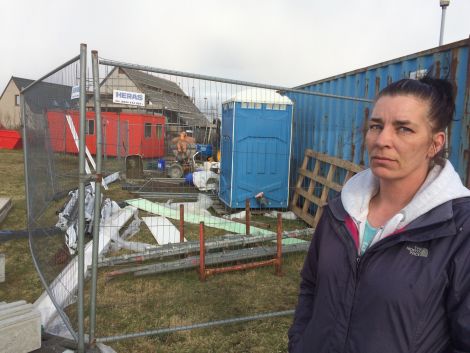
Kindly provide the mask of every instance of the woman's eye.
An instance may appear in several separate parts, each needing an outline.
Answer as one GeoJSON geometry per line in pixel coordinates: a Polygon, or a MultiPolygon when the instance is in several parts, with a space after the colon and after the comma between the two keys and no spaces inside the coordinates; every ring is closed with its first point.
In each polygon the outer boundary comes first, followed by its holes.
{"type": "Polygon", "coordinates": [[[369,130],[378,130],[382,129],[382,126],[378,124],[372,124],[370,125],[369,126],[369,130]]]}
{"type": "Polygon", "coordinates": [[[407,127],[403,126],[397,128],[398,132],[405,133],[409,133],[413,132],[413,130],[407,127]]]}

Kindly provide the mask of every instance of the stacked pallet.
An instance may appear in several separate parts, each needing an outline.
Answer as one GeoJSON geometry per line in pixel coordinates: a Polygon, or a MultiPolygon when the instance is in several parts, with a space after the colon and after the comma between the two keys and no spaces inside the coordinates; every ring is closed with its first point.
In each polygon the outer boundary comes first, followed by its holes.
{"type": "Polygon", "coordinates": [[[293,212],[311,226],[315,228],[321,216],[323,209],[327,202],[330,196],[330,191],[339,193],[344,185],[353,175],[362,171],[364,167],[342,159],[314,151],[306,148],[303,162],[298,171],[298,177],[293,198],[291,204],[291,208],[293,212]]]}
{"type": "Polygon", "coordinates": [[[0,352],[10,353],[29,352],[41,348],[41,324],[40,313],[36,310],[32,304],[28,304],[24,300],[10,303],[0,302],[0,352]]]}

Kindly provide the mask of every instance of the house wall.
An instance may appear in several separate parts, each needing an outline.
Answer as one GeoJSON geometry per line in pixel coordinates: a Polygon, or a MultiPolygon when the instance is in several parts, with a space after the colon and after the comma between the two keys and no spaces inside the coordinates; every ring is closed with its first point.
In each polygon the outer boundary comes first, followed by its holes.
{"type": "Polygon", "coordinates": [[[4,126],[7,129],[17,129],[21,126],[20,111],[20,106],[15,106],[15,95],[19,95],[19,90],[13,81],[14,80],[10,80],[0,100],[0,124],[4,126]]]}

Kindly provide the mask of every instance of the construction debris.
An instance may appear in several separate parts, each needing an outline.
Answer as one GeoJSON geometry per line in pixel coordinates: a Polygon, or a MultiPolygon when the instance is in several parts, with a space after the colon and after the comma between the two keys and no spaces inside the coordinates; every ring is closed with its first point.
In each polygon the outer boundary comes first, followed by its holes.
{"type": "MultiPolygon", "coordinates": [[[[296,220],[297,218],[297,217],[294,212],[290,211],[286,212],[281,212],[281,215],[282,219],[291,220],[296,220]]],[[[266,217],[273,218],[277,218],[278,211],[273,210],[273,211],[266,213],[264,213],[265,218],[266,217]]]]}
{"type": "MultiPolygon", "coordinates": [[[[159,263],[154,264],[137,266],[110,272],[106,275],[108,279],[121,275],[132,273],[136,276],[138,276],[161,273],[199,267],[199,256],[193,256],[182,259],[169,262],[159,263]]],[[[268,257],[276,254],[277,250],[276,246],[269,247],[259,247],[205,254],[205,265],[216,265],[236,261],[247,260],[264,257],[268,257]]],[[[283,247],[283,253],[303,252],[308,250],[310,242],[305,241],[297,244],[288,245],[283,247]]]]}
{"type": "MultiPolygon", "coordinates": [[[[70,304],[74,301],[73,292],[74,294],[78,284],[78,258],[75,256],[65,268],[50,285],[50,290],[55,296],[58,305],[64,307],[70,304]]],[[[118,206],[113,209],[111,214],[104,219],[100,225],[98,254],[107,249],[112,238],[116,236],[121,228],[130,220],[136,211],[135,207],[129,206],[122,209],[118,206]]],[[[57,312],[47,292],[43,292],[43,294],[38,298],[34,304],[41,314],[41,323],[47,328],[57,315],[57,312]]],[[[92,240],[85,245],[84,253],[85,273],[87,268],[91,265],[92,257],[92,240]]]]}
{"type": "Polygon", "coordinates": [[[219,185],[219,175],[211,171],[205,170],[203,171],[197,171],[193,173],[192,174],[192,179],[193,183],[199,190],[204,191],[208,191],[213,190],[218,191],[219,185]]]}
{"type": "MultiPolygon", "coordinates": [[[[246,226],[243,224],[210,215],[203,215],[190,212],[185,208],[184,218],[186,223],[199,224],[202,220],[208,226],[215,228],[226,230],[235,234],[246,234],[246,226]]],[[[125,201],[131,205],[148,212],[174,219],[179,220],[179,210],[172,208],[168,205],[153,202],[143,199],[134,199],[125,201]]],[[[261,228],[251,227],[251,234],[255,235],[268,234],[272,234],[272,232],[261,228]]]]}
{"type": "Polygon", "coordinates": [[[11,198],[0,197],[0,224],[5,219],[9,211],[11,210],[12,206],[11,198]]]}
{"type": "Polygon", "coordinates": [[[5,254],[0,253],[0,283],[3,283],[5,280],[5,254]]]}
{"type": "MultiPolygon", "coordinates": [[[[183,254],[198,253],[200,248],[199,241],[189,241],[184,243],[177,243],[169,244],[146,250],[145,252],[124,255],[106,258],[100,257],[97,267],[102,267],[119,265],[131,263],[140,263],[152,259],[162,259],[183,254]]],[[[244,246],[257,243],[271,241],[275,241],[277,235],[273,233],[264,235],[254,236],[234,235],[232,234],[220,236],[215,239],[208,240],[205,244],[206,250],[226,249],[230,247],[240,246],[244,246]]],[[[288,245],[295,242],[304,242],[297,237],[311,237],[314,231],[311,227],[306,229],[282,232],[283,241],[283,245],[288,245]]]]}
{"type": "Polygon", "coordinates": [[[184,205],[184,210],[192,214],[195,214],[208,216],[212,216],[208,209],[212,206],[213,202],[209,196],[199,193],[197,197],[197,202],[182,202],[172,203],[171,199],[167,201],[166,206],[170,207],[171,209],[178,210],[181,205],[184,205]]]}
{"type": "Polygon", "coordinates": [[[159,245],[163,245],[171,243],[180,243],[180,232],[167,218],[163,217],[153,216],[155,217],[143,217],[144,222],[148,227],[155,239],[159,245]]]}

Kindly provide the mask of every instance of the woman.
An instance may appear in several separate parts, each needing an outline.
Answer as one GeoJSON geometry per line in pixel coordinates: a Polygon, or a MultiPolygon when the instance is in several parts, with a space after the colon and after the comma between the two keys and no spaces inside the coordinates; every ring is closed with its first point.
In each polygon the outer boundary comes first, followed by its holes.
{"type": "Polygon", "coordinates": [[[370,168],[356,175],[345,184],[340,197],[329,202],[316,229],[301,275],[300,294],[293,324],[289,331],[289,352],[403,353],[408,352],[436,353],[451,352],[470,352],[470,191],[465,188],[450,162],[441,157],[445,142],[445,130],[451,121],[454,113],[454,99],[451,83],[440,79],[424,78],[420,80],[406,79],[393,83],[378,94],[370,120],[366,140],[370,161],[370,168]]]}

